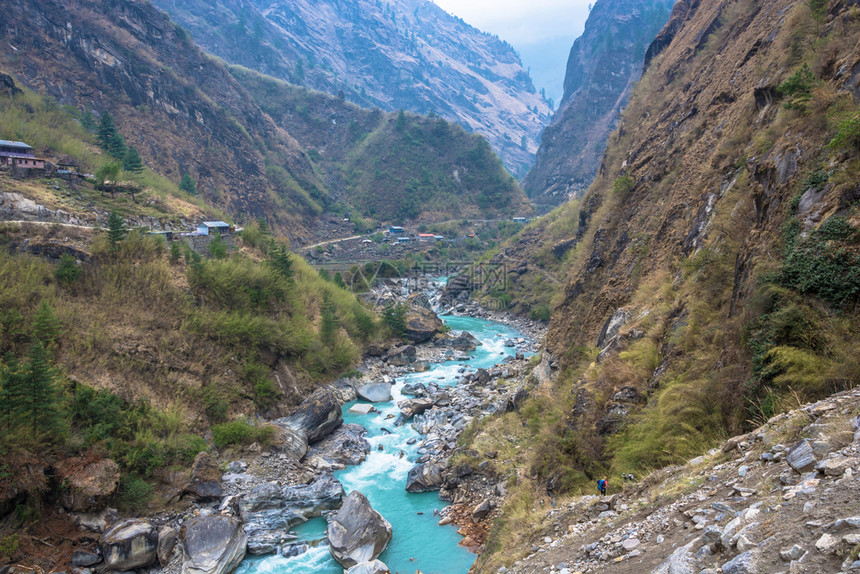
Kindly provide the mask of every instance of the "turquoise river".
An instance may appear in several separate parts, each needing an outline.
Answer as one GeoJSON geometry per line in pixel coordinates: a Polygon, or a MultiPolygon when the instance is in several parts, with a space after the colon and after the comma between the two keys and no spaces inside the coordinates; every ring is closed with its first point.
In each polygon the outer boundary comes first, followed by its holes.
{"type": "MultiPolygon", "coordinates": [[[[343,405],[344,422],[362,424],[368,430],[367,439],[372,447],[365,462],[335,473],[347,493],[357,489],[367,496],[373,508],[392,524],[394,538],[380,558],[393,573],[412,574],[419,570],[424,574],[467,574],[476,556],[457,544],[461,539],[455,526],[440,526],[433,510],[441,510],[445,505],[434,492],[409,495],[405,490],[407,473],[419,456],[417,452],[422,437],[408,423],[396,428],[386,416],[399,413],[396,403],[403,398],[399,391],[406,382],[436,383],[441,386],[456,384],[459,367],[467,365],[472,369],[493,367],[516,351],[503,345],[506,339],[519,336],[515,330],[503,324],[469,317],[443,316],[442,318],[453,331],[468,331],[482,342],[469,361],[455,361],[433,364],[429,372],[411,373],[397,378],[392,393],[392,402],[375,404],[379,412],[366,415],[359,415],[347,412],[354,402],[343,405]],[[406,443],[411,438],[419,438],[413,446],[406,443]],[[392,434],[383,434],[382,427],[390,429],[392,434]],[[399,456],[401,450],[407,454],[403,458],[399,456]]],[[[316,518],[295,528],[295,532],[312,546],[308,551],[296,557],[271,556],[245,559],[236,574],[341,574],[345,571],[331,557],[324,540],[326,525],[325,518],[316,518]]]]}

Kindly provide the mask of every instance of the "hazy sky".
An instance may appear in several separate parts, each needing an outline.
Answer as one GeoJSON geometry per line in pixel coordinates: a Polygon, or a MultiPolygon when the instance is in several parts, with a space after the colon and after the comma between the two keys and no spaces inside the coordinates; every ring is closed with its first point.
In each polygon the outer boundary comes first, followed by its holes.
{"type": "Polygon", "coordinates": [[[581,35],[588,15],[588,5],[597,0],[433,0],[437,5],[483,31],[495,34],[512,45],[520,53],[524,66],[530,69],[531,76],[537,88],[545,88],[547,96],[552,98],[556,105],[561,100],[563,83],[568,54],[574,40],[581,35]]]}
{"type": "Polygon", "coordinates": [[[493,33],[515,46],[539,43],[543,40],[565,36],[569,37],[573,40],[581,34],[588,11],[588,5],[596,0],[434,0],[436,4],[447,11],[460,17],[468,23],[484,31],[493,33]]]}

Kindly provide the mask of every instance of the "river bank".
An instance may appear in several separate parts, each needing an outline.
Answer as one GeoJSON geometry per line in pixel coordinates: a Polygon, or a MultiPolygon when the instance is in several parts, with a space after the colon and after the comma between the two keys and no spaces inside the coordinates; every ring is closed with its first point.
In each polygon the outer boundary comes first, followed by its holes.
{"type": "MultiPolygon", "coordinates": [[[[344,572],[330,557],[325,542],[325,520],[340,504],[348,490],[368,491],[372,508],[393,514],[394,540],[381,558],[394,561],[388,566],[394,571],[423,565],[422,573],[467,571],[475,555],[456,553],[457,542],[476,551],[506,492],[483,460],[473,465],[452,465],[452,460],[471,457],[456,442],[474,420],[514,408],[528,393],[527,375],[533,366],[530,357],[539,351],[543,331],[535,322],[485,310],[470,302],[444,317],[449,331],[413,345],[398,345],[366,355],[357,370],[362,376],[338,381],[316,392],[288,418],[265,422],[277,429],[271,444],[226,450],[208,457],[210,490],[203,496],[191,494],[192,502],[180,512],[143,521],[166,533],[161,567],[149,571],[179,573],[190,558],[180,544],[168,544],[184,534],[184,526],[197,520],[223,516],[239,521],[243,535],[225,539],[225,544],[245,545],[249,558],[238,569],[244,574],[259,573],[344,572]],[[372,404],[359,399],[380,387],[391,399],[372,404]],[[433,564],[429,556],[448,555],[445,565],[433,564]],[[405,500],[403,509],[386,504],[391,499],[405,500]],[[364,405],[359,414],[349,412],[354,404],[364,405]],[[484,507],[472,512],[476,496],[484,507]],[[309,437],[310,446],[297,437],[297,433],[309,437]],[[412,547],[401,542],[413,538],[412,547]]],[[[437,298],[440,285],[420,293],[427,299],[437,298]]],[[[198,482],[202,479],[204,463],[194,464],[198,482]]]]}

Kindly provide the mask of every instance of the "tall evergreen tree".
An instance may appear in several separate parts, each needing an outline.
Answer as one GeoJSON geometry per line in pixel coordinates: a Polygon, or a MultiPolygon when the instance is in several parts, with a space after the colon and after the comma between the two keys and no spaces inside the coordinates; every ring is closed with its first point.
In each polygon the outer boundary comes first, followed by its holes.
{"type": "Polygon", "coordinates": [[[273,239],[269,252],[270,256],[269,262],[279,274],[288,279],[291,279],[293,275],[293,262],[289,251],[284,245],[276,243],[273,239]]]}
{"type": "Polygon", "coordinates": [[[141,173],[144,168],[143,161],[134,146],[128,146],[125,156],[124,155],[122,163],[123,170],[133,173],[141,173]]]}
{"type": "Polygon", "coordinates": [[[118,131],[114,119],[106,109],[101,115],[97,131],[97,140],[100,147],[107,151],[112,140],[118,133],[118,131]]]}
{"type": "Polygon", "coordinates": [[[196,183],[192,177],[187,172],[182,175],[181,180],[179,185],[179,189],[191,195],[196,195],[197,190],[196,183]]]}
{"type": "Polygon", "coordinates": [[[108,221],[108,239],[110,242],[113,251],[117,251],[119,247],[119,243],[124,239],[126,235],[125,224],[121,216],[115,212],[111,212],[108,221]]]}
{"type": "Polygon", "coordinates": [[[127,147],[124,138],[117,132],[109,141],[107,150],[110,155],[118,160],[122,161],[127,153],[127,147]]]}
{"type": "Polygon", "coordinates": [[[50,364],[46,350],[41,343],[37,342],[31,346],[29,362],[22,364],[14,362],[5,369],[2,376],[3,396],[7,411],[7,423],[11,426],[22,426],[28,428],[33,438],[38,437],[41,433],[59,431],[62,427],[62,414],[60,408],[60,395],[55,383],[56,371],[50,364]]]}
{"type": "Polygon", "coordinates": [[[34,339],[42,345],[46,349],[50,349],[55,343],[60,333],[61,324],[52,307],[43,298],[33,319],[31,328],[34,339]]]}

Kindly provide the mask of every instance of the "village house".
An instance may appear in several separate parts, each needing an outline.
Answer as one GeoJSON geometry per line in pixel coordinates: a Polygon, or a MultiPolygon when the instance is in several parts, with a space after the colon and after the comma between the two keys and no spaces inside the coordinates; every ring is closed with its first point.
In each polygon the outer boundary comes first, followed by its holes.
{"type": "Polygon", "coordinates": [[[222,221],[205,221],[197,225],[196,232],[199,235],[211,235],[218,234],[223,235],[231,233],[232,231],[230,224],[222,221]]]}
{"type": "Polygon", "coordinates": [[[35,153],[33,148],[24,142],[4,140],[0,140],[0,165],[22,168],[33,169],[45,169],[45,159],[35,157],[35,153]]]}

